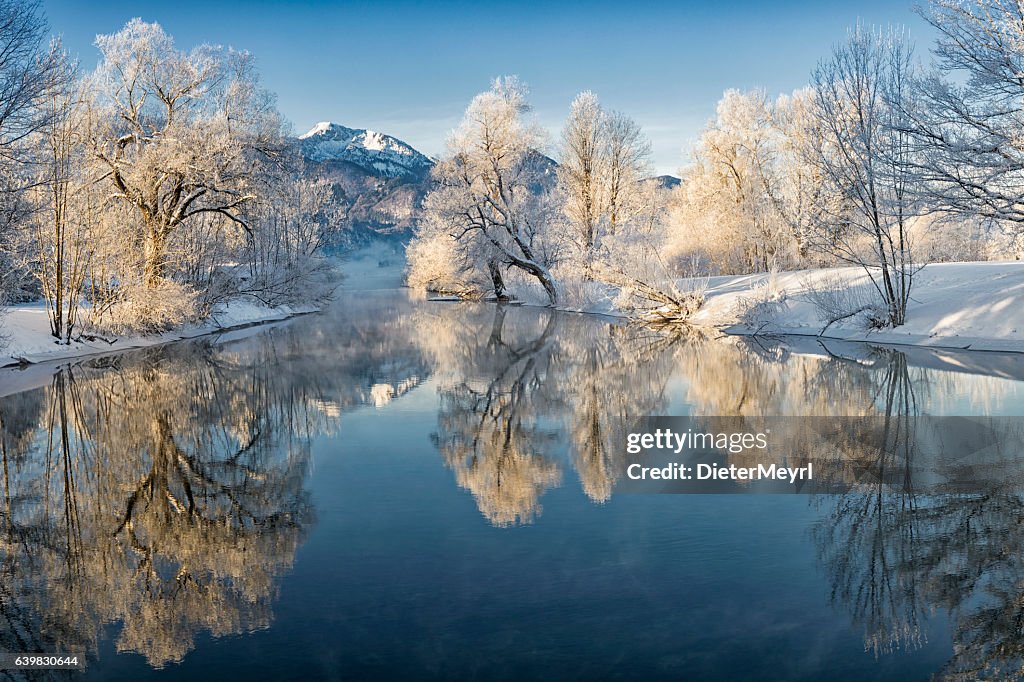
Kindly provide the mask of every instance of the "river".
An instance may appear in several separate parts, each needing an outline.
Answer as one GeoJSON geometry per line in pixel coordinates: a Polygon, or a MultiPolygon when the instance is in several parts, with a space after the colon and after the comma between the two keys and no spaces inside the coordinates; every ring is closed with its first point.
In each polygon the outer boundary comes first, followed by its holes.
{"type": "MultiPolygon", "coordinates": [[[[882,348],[805,339],[756,340],[691,332],[668,335],[608,319],[532,308],[414,301],[401,289],[342,293],[328,310],[234,338],[206,338],[58,367],[44,385],[0,398],[0,652],[85,652],[87,667],[73,679],[552,679],[955,679],[1018,674],[1024,659],[1024,483],[1012,473],[963,490],[859,484],[830,495],[659,495],[622,492],[622,425],[645,415],[714,415],[740,418],[785,415],[870,415],[904,408],[916,415],[1024,415],[1024,355],[882,348]]],[[[0,680],[27,675],[0,671],[0,680]]]]}

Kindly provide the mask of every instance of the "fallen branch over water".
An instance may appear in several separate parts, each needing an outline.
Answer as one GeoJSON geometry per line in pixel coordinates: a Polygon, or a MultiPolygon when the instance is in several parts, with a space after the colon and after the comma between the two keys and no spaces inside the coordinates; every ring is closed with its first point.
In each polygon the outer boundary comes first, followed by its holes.
{"type": "Polygon", "coordinates": [[[599,275],[602,281],[619,288],[622,293],[619,297],[625,299],[620,306],[638,320],[656,324],[676,324],[684,322],[704,305],[704,287],[691,291],[680,291],[672,280],[667,280],[664,286],[658,286],[606,266],[601,268],[599,275]]]}

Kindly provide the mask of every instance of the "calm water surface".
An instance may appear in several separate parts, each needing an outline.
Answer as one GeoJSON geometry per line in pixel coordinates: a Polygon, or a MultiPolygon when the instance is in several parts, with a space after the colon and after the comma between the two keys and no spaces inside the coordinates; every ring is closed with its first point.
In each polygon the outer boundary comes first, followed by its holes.
{"type": "MultiPolygon", "coordinates": [[[[1024,659],[1024,486],[1011,476],[964,493],[859,485],[840,495],[638,495],[619,492],[622,423],[643,415],[870,415],[908,409],[919,415],[1024,414],[1024,356],[915,352],[805,341],[756,342],[696,335],[673,338],[591,317],[485,305],[412,302],[400,291],[343,295],[331,310],[235,339],[207,339],[61,368],[39,388],[0,398],[0,651],[86,651],[88,671],[54,679],[622,679],[966,679],[1015,676],[1024,659]]],[[[32,679],[0,671],[0,679],[32,679]]]]}

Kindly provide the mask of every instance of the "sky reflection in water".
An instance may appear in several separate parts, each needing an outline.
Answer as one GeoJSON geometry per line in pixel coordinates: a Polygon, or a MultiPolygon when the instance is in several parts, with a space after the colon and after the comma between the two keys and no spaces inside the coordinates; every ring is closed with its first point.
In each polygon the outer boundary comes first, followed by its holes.
{"type": "Polygon", "coordinates": [[[624,427],[650,413],[754,418],[772,415],[1022,414],[1024,361],[1012,355],[913,353],[804,339],[772,343],[689,334],[676,339],[601,319],[533,309],[409,302],[400,293],[363,293],[340,300],[332,310],[228,343],[203,340],[60,368],[45,386],[0,399],[0,453],[4,462],[0,514],[0,651],[88,651],[87,679],[309,678],[525,679],[623,678],[838,679],[1013,676],[1020,669],[1024,636],[1017,625],[1024,594],[1021,478],[1008,474],[965,492],[861,485],[837,496],[633,495],[618,493],[624,427]]]}

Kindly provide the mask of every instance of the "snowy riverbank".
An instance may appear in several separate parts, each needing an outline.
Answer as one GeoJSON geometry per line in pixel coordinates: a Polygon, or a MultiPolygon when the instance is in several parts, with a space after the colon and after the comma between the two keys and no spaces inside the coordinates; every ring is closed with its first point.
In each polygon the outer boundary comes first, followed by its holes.
{"type": "Polygon", "coordinates": [[[291,306],[269,307],[246,301],[236,301],[218,310],[205,322],[158,334],[124,336],[107,339],[77,340],[68,345],[57,345],[51,335],[44,303],[38,303],[0,308],[0,367],[73,359],[146,347],[197,337],[240,327],[282,320],[299,314],[317,311],[317,306],[291,306]]]}
{"type": "Polygon", "coordinates": [[[977,350],[1004,350],[1024,352],[1024,262],[932,263],[916,275],[907,314],[907,324],[894,329],[871,330],[856,316],[827,326],[819,307],[812,301],[814,288],[827,289],[840,283],[852,290],[866,293],[870,285],[863,269],[852,267],[711,278],[707,284],[704,306],[690,320],[693,324],[717,327],[730,334],[783,334],[810,335],[843,340],[977,350]]]}
{"type": "MultiPolygon", "coordinates": [[[[51,363],[72,361],[216,334],[220,340],[247,335],[245,328],[266,325],[288,319],[297,315],[320,311],[321,307],[316,305],[268,307],[253,301],[239,300],[224,306],[203,323],[187,326],[160,334],[123,336],[110,339],[78,340],[69,345],[57,345],[51,335],[45,307],[43,302],[0,308],[0,396],[28,389],[44,383],[53,371],[51,363]]],[[[404,259],[400,248],[392,243],[375,243],[338,257],[339,266],[344,275],[340,285],[343,290],[366,290],[400,288],[404,259]]]]}

